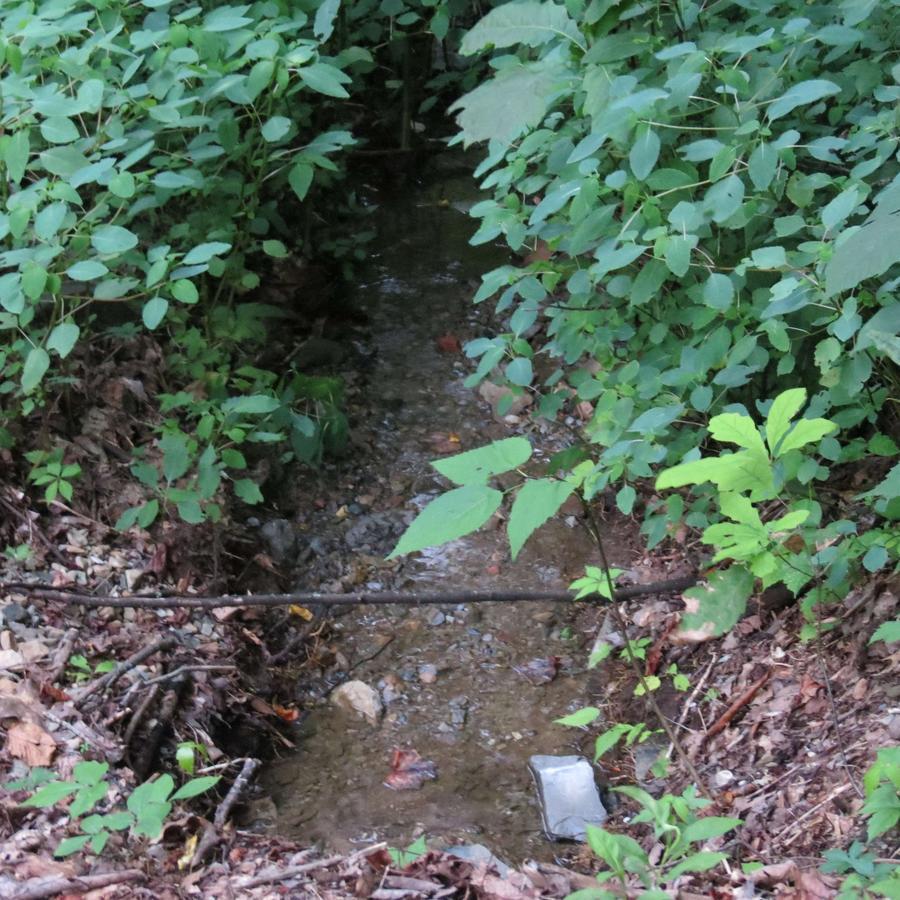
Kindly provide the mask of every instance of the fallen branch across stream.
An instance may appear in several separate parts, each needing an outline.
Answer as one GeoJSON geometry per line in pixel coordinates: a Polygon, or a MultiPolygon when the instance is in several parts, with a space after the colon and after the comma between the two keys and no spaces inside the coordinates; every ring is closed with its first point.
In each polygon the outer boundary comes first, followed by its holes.
{"type": "MultiPolygon", "coordinates": [[[[243,607],[275,607],[296,604],[306,606],[394,605],[409,606],[448,604],[519,602],[567,602],[573,599],[572,592],[564,590],[528,591],[523,590],[422,592],[375,591],[344,593],[296,592],[291,593],[203,596],[166,594],[158,596],[101,596],[22,582],[0,582],[0,593],[18,593],[34,598],[92,607],[154,608],[161,609],[243,607]]],[[[697,584],[700,576],[692,575],[643,584],[628,585],[616,590],[614,600],[621,601],[649,595],[682,591],[697,584]]]]}

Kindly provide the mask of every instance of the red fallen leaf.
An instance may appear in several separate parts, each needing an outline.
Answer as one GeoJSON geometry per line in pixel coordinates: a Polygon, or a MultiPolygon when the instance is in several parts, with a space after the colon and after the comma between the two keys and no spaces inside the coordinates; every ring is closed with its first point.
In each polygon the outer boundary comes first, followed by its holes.
{"type": "Polygon", "coordinates": [[[278,716],[283,720],[289,722],[293,722],[297,720],[299,716],[299,710],[285,707],[273,703],[273,707],[278,716]]]}
{"type": "Polygon", "coordinates": [[[417,751],[396,749],[393,754],[391,765],[391,771],[384,781],[384,785],[394,790],[416,790],[421,788],[426,780],[437,779],[437,770],[434,762],[422,759],[417,751]]]}
{"type": "Polygon", "coordinates": [[[439,350],[446,353],[459,353],[461,349],[460,341],[456,336],[448,332],[436,338],[436,343],[439,350]]]}
{"type": "Polygon", "coordinates": [[[40,685],[40,693],[42,697],[49,698],[57,702],[64,702],[70,700],[71,698],[66,692],[46,682],[42,682],[40,685]]]}
{"type": "Polygon", "coordinates": [[[521,666],[513,666],[514,670],[534,684],[542,684],[551,682],[556,676],[560,665],[560,657],[556,656],[534,659],[521,666]]]}

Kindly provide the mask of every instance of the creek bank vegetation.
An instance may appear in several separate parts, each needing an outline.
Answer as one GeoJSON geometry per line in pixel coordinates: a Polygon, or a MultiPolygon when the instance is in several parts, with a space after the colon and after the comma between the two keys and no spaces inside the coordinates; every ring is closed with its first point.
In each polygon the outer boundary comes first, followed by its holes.
{"type": "MultiPolygon", "coordinates": [[[[566,422],[573,446],[540,466],[520,435],[434,463],[453,488],[427,506],[394,548],[391,559],[463,536],[504,513],[512,558],[560,506],[577,496],[602,558],[571,586],[594,603],[613,596],[617,573],[603,558],[603,497],[639,525],[648,549],[704,572],[704,584],[685,592],[686,613],[670,600],[610,612],[589,660],[635,701],[617,708],[613,693],[561,718],[596,760],[652,748],[652,791],[617,784],[633,815],[628,830],[592,830],[584,878],[539,868],[519,873],[515,896],[670,896],[676,892],[795,890],[816,896],[896,896],[900,771],[891,679],[897,668],[898,369],[896,39],[893,4],[850,0],[836,5],[503,2],[474,24],[466,4],[386,2],[285,4],[47,3],[3,7],[4,274],[0,278],[3,459],[9,572],[50,565],[49,587],[135,590],[155,579],[176,591],[280,585],[277,567],[233,522],[277,488],[273,470],[353,451],[346,412],[353,393],[337,375],[328,341],[351,324],[323,312],[321,301],[336,272],[350,277],[369,237],[366,212],[347,169],[363,138],[396,140],[405,155],[428,108],[454,98],[463,143],[487,143],[474,243],[503,241],[519,260],[486,273],[474,301],[496,298],[497,332],[466,343],[471,388],[488,378],[502,386],[498,417],[527,396],[533,421],[566,422]],[[399,99],[397,120],[367,116],[366,106],[399,99]],[[458,64],[493,49],[487,68],[458,64]],[[209,558],[186,547],[209,534],[209,558]],[[445,68],[426,83],[433,59],[445,68]]],[[[19,827],[6,849],[44,884],[12,885],[26,897],[101,885],[48,858],[41,833],[52,823],[75,859],[101,858],[131,883],[130,853],[202,891],[267,889],[270,873],[258,871],[262,850],[285,867],[270,875],[350,895],[502,892],[489,873],[427,853],[416,859],[378,854],[315,861],[285,842],[231,831],[225,824],[252,774],[250,733],[284,747],[298,709],[275,702],[265,671],[273,656],[318,648],[323,625],[301,605],[270,624],[249,614],[91,610],[74,625],[57,603],[27,609],[27,595],[13,595],[4,612],[4,752],[39,769],[17,773],[7,814],[19,827]],[[203,757],[224,740],[208,722],[245,706],[245,729],[224,760],[203,757]],[[194,795],[197,816],[169,820],[174,801],[194,795]],[[266,640],[288,623],[294,636],[270,653],[266,640]],[[137,785],[155,769],[163,746],[170,771],[137,785]]]]}

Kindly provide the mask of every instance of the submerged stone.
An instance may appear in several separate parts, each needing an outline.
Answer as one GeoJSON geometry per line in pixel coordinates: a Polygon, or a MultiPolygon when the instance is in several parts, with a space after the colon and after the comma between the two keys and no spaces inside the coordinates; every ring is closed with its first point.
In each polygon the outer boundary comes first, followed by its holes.
{"type": "Polygon", "coordinates": [[[601,802],[592,767],[585,758],[577,756],[551,756],[535,755],[530,758],[530,768],[535,780],[540,802],[544,830],[550,840],[565,839],[581,841],[586,839],[586,825],[600,825],[608,819],[608,814],[601,802]]]}

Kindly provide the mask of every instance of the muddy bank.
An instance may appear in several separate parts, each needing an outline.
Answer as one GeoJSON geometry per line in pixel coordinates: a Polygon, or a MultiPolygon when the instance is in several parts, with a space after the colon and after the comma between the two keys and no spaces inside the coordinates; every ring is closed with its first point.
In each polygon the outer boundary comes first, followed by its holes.
{"type": "MultiPolygon", "coordinates": [[[[585,665],[590,637],[573,607],[502,604],[485,607],[355,610],[337,622],[324,677],[338,683],[348,672],[378,690],[386,712],[377,727],[320,702],[302,725],[297,752],[270,766],[262,782],[277,804],[276,831],[343,851],[369,840],[385,840],[402,847],[424,832],[431,847],[482,841],[512,863],[527,858],[552,858],[556,850],[541,836],[539,812],[526,761],[533,754],[573,753],[573,733],[552,721],[587,702],[585,665]],[[383,785],[395,748],[413,748],[437,766],[438,777],[417,791],[393,791],[383,785]],[[557,675],[548,683],[537,683],[530,662],[551,657],[557,675]]],[[[563,446],[561,436],[515,416],[498,423],[485,400],[462,384],[471,369],[458,347],[491,327],[486,311],[471,307],[472,284],[484,272],[508,260],[503,248],[469,246],[472,223],[461,211],[475,192],[471,180],[431,175],[428,186],[413,195],[383,196],[375,218],[379,236],[355,299],[369,317],[365,348],[369,361],[351,428],[367,454],[325,469],[316,483],[297,485],[297,528],[303,563],[293,577],[299,587],[364,585],[370,588],[472,589],[564,587],[594,559],[593,546],[571,510],[535,534],[513,566],[502,524],[398,564],[383,561],[413,514],[446,487],[428,461],[515,433],[529,435],[538,461],[563,446]],[[318,501],[309,509],[310,489],[318,501]]],[[[614,562],[626,568],[633,557],[627,537],[630,529],[617,522],[610,548],[614,562]]],[[[322,686],[307,680],[299,692],[301,701],[322,693],[322,686]]]]}

